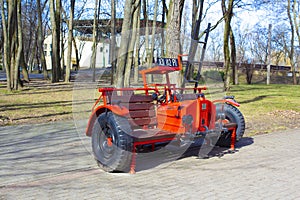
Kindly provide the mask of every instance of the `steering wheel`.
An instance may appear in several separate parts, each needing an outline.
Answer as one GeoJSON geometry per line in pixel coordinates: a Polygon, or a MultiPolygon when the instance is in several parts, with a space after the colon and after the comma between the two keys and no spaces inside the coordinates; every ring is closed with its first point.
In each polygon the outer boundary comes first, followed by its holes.
{"type": "Polygon", "coordinates": [[[165,92],[162,96],[158,97],[157,101],[160,103],[165,103],[166,101],[166,96],[165,92]]]}

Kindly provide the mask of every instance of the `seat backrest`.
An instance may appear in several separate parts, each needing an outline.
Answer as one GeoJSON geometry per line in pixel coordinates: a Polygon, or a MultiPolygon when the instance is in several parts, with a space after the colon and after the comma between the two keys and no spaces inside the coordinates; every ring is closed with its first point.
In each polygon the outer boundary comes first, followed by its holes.
{"type": "Polygon", "coordinates": [[[116,104],[118,105],[127,107],[129,109],[129,113],[128,120],[132,128],[132,129],[147,128],[151,128],[157,125],[155,106],[154,102],[153,104],[153,99],[151,95],[142,95],[130,93],[123,93],[123,95],[117,95],[117,93],[113,92],[111,97],[109,97],[111,105],[112,104],[116,104]]]}

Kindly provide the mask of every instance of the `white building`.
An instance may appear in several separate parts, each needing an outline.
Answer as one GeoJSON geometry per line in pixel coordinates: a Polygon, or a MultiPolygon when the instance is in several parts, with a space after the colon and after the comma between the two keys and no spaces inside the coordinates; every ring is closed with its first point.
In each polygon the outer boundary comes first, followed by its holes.
{"type": "MultiPolygon", "coordinates": [[[[79,53],[79,64],[81,68],[89,68],[91,63],[92,52],[92,48],[93,42],[88,38],[79,37],[75,37],[76,45],[78,49],[79,53]]],[[[96,64],[96,68],[98,68],[107,67],[109,63],[109,43],[104,41],[105,42],[99,42],[97,46],[96,64]]],[[[46,60],[47,70],[51,70],[52,68],[52,35],[49,35],[44,41],[44,52],[46,60]]],[[[63,49],[64,55],[64,62],[66,66],[67,60],[67,52],[68,54],[67,40],[68,39],[64,38],[64,43],[65,45],[63,49]]],[[[73,65],[72,67],[76,67],[76,56],[74,47],[73,45],[72,50],[71,58],[73,65]]]]}

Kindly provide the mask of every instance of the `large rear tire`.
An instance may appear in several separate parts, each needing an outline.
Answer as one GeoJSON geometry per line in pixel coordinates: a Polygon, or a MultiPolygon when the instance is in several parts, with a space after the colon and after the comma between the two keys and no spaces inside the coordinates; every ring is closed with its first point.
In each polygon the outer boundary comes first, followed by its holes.
{"type": "Polygon", "coordinates": [[[108,172],[119,171],[128,172],[130,167],[131,158],[132,150],[132,138],[129,134],[131,133],[131,128],[129,124],[127,119],[114,114],[110,112],[100,114],[94,124],[92,132],[92,147],[95,158],[99,166],[103,169],[108,172]]]}

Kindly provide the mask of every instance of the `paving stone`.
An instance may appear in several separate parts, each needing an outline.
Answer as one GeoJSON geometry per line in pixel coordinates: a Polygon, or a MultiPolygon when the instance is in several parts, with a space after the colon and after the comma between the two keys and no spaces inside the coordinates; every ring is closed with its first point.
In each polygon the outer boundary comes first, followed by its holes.
{"type": "MultiPolygon", "coordinates": [[[[165,152],[158,154],[156,161],[161,158],[165,158],[164,162],[137,168],[137,174],[133,175],[119,173],[115,174],[110,174],[102,171],[96,164],[91,153],[90,139],[77,132],[72,121],[35,125],[0,127],[0,200],[5,199],[123,199],[243,199],[300,199],[300,193],[300,172],[299,145],[300,139],[299,135],[300,129],[291,130],[264,135],[256,136],[252,138],[244,138],[238,145],[238,152],[231,154],[216,154],[208,159],[198,159],[195,155],[176,160],[169,154],[165,152]]],[[[139,158],[139,162],[152,162],[150,154],[139,158]]]]}

